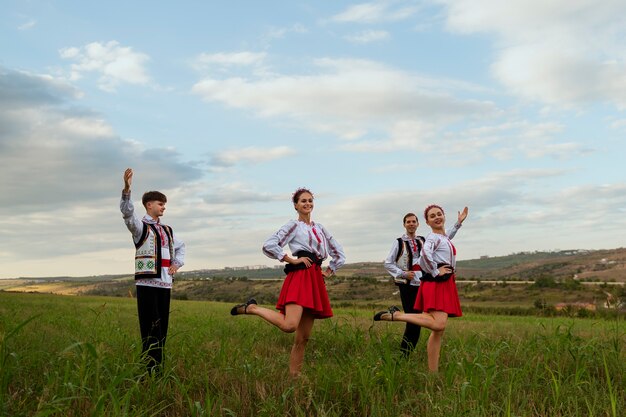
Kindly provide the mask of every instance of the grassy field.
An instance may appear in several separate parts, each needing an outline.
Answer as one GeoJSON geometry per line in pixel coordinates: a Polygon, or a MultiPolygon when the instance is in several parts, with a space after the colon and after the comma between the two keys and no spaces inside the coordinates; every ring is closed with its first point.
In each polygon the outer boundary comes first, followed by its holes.
{"type": "Polygon", "coordinates": [[[626,326],[622,319],[542,318],[469,314],[451,321],[445,336],[439,375],[428,374],[425,362],[425,344],[428,331],[424,331],[416,352],[406,360],[397,355],[403,325],[391,323],[373,323],[371,309],[337,308],[333,319],[317,322],[309,345],[302,378],[294,382],[287,377],[287,362],[293,335],[284,334],[255,317],[230,317],[228,303],[173,300],[164,374],[156,380],[145,376],[137,360],[140,349],[135,301],[127,298],[0,293],[0,416],[441,416],[621,416],[626,408],[626,326]]]}

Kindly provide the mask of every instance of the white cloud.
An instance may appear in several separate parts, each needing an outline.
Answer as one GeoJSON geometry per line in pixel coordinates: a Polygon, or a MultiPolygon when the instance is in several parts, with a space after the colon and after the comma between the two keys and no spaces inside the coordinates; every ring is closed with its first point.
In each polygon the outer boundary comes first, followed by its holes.
{"type": "Polygon", "coordinates": [[[221,151],[213,155],[212,160],[212,165],[217,166],[231,166],[240,163],[245,163],[256,164],[282,158],[288,157],[295,154],[295,150],[286,146],[279,146],[277,147],[269,148],[249,147],[233,149],[221,151]]]}
{"type": "Polygon", "coordinates": [[[237,217],[245,214],[247,216],[252,215],[252,210],[249,212],[236,206],[242,203],[246,203],[248,208],[252,202],[259,203],[264,203],[283,200],[283,196],[278,196],[271,193],[257,190],[243,183],[222,183],[213,185],[210,192],[204,192],[200,194],[205,203],[211,205],[236,205],[229,207],[230,215],[237,217]]]}
{"type": "Polygon", "coordinates": [[[370,43],[383,41],[389,39],[390,35],[387,31],[381,30],[366,30],[355,34],[349,35],[344,38],[349,41],[355,43],[366,44],[370,43]]]}
{"type": "Polygon", "coordinates": [[[284,38],[286,34],[291,33],[297,33],[301,34],[309,32],[308,30],[304,25],[300,24],[294,24],[288,27],[270,27],[262,37],[266,41],[264,42],[269,42],[275,39],[280,39],[284,38]]]}
{"type": "Polygon", "coordinates": [[[563,124],[552,122],[532,122],[525,120],[512,120],[498,124],[492,125],[484,124],[477,127],[469,127],[446,139],[446,147],[451,153],[458,152],[468,157],[472,155],[477,158],[483,153],[500,160],[507,160],[520,155],[530,158],[538,158],[549,157],[555,159],[569,159],[577,156],[586,155],[596,151],[596,149],[575,141],[564,141],[560,138],[564,128],[563,124]]]}
{"type": "Polygon", "coordinates": [[[430,151],[437,147],[442,146],[441,141],[436,138],[438,130],[434,124],[419,120],[405,120],[390,124],[387,132],[387,136],[379,139],[369,140],[364,140],[357,142],[349,142],[341,145],[339,148],[346,151],[357,152],[392,152],[401,150],[405,152],[412,151],[421,151],[425,152],[430,151]]]}
{"type": "Polygon", "coordinates": [[[228,53],[216,53],[212,54],[202,53],[195,60],[195,65],[199,67],[204,67],[213,65],[224,66],[251,66],[261,64],[266,58],[266,53],[262,52],[258,53],[245,51],[240,52],[228,53]]]}
{"type": "Polygon", "coordinates": [[[0,176],[0,194],[12,196],[0,208],[2,215],[17,209],[24,213],[46,212],[48,206],[63,207],[80,205],[86,202],[116,194],[122,184],[121,175],[126,167],[131,166],[139,173],[151,172],[149,178],[165,188],[199,177],[199,170],[192,166],[180,162],[176,150],[167,149],[167,154],[158,149],[142,146],[119,137],[108,122],[100,116],[75,106],[66,106],[66,102],[71,102],[78,94],[65,83],[50,77],[0,69],[0,164],[4,174],[0,176]]]}
{"type": "Polygon", "coordinates": [[[621,130],[626,129],[626,118],[624,119],[620,119],[611,121],[610,126],[613,129],[617,130],[621,130]]]}
{"type": "Polygon", "coordinates": [[[605,233],[611,234],[626,226],[623,210],[626,205],[626,183],[614,183],[600,187],[588,184],[554,190],[551,184],[564,177],[564,170],[548,170],[528,169],[505,172],[493,172],[474,180],[460,180],[445,187],[431,186],[436,177],[423,176],[416,180],[420,185],[418,189],[352,196],[348,196],[330,207],[318,204],[316,218],[330,229],[347,250],[349,262],[383,259],[395,237],[403,232],[401,218],[407,212],[416,212],[420,217],[421,224],[417,234],[426,234],[430,231],[423,222],[422,213],[425,206],[431,203],[441,204],[446,211],[448,225],[456,219],[457,211],[466,205],[470,207],[470,214],[455,240],[461,259],[471,259],[487,254],[495,256],[523,250],[550,250],[556,248],[609,248],[616,243],[606,241],[605,233]],[[576,219],[576,228],[563,227],[564,216],[568,219],[576,219]],[[551,192],[537,193],[538,189],[547,189],[551,192]]]}
{"type": "Polygon", "coordinates": [[[463,83],[456,83],[445,80],[422,77],[368,60],[333,59],[325,58],[313,62],[318,74],[308,75],[276,75],[260,77],[233,77],[222,79],[207,77],[194,85],[193,92],[201,96],[206,100],[220,102],[230,107],[251,110],[261,117],[280,117],[287,118],[316,131],[333,133],[343,138],[354,140],[371,133],[389,134],[393,125],[400,123],[434,123],[494,114],[495,109],[492,103],[484,101],[458,99],[448,93],[451,88],[464,88],[463,83]]]}
{"type": "Polygon", "coordinates": [[[420,9],[416,6],[397,6],[391,1],[375,1],[377,2],[362,3],[350,6],[345,10],[331,17],[329,20],[340,23],[374,23],[394,21],[404,20],[414,15],[420,9]]]}
{"type": "Polygon", "coordinates": [[[37,21],[33,19],[31,19],[26,22],[18,26],[18,30],[22,31],[29,30],[35,27],[37,23],[37,21]]]}
{"type": "Polygon", "coordinates": [[[71,67],[70,80],[80,79],[86,73],[93,72],[99,74],[98,85],[103,91],[114,92],[120,83],[147,85],[151,80],[144,65],[149,61],[149,56],[143,53],[136,52],[130,47],[121,46],[117,41],[110,41],[106,43],[94,42],[79,48],[75,47],[64,48],[59,51],[61,58],[76,61],[71,67]]]}
{"type": "Polygon", "coordinates": [[[240,51],[240,52],[201,53],[194,58],[191,63],[191,67],[200,73],[204,74],[219,75],[227,73],[232,77],[239,71],[246,74],[250,71],[257,76],[262,77],[271,75],[271,71],[266,63],[268,53],[262,52],[240,51]]]}
{"type": "Polygon", "coordinates": [[[495,44],[497,52],[492,69],[496,78],[517,95],[531,99],[567,106],[598,101],[609,101],[621,108],[626,107],[626,47],[623,41],[626,36],[626,3],[620,0],[610,0],[599,2],[592,0],[556,0],[547,2],[539,0],[513,0],[504,2],[496,0],[435,0],[447,7],[447,25],[450,30],[462,33],[492,33],[496,35],[495,44]]]}

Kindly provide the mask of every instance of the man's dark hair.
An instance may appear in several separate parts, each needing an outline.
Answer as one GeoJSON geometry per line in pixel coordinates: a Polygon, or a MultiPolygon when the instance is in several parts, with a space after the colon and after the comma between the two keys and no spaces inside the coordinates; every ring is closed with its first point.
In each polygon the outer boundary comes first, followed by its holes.
{"type": "Polygon", "coordinates": [[[153,201],[159,201],[164,203],[168,202],[166,196],[162,193],[158,191],[149,191],[145,193],[144,193],[142,197],[142,203],[145,207],[148,202],[153,201]]]}
{"type": "Polygon", "coordinates": [[[403,224],[407,222],[405,221],[410,217],[416,217],[416,220],[417,218],[419,222],[419,219],[418,219],[416,214],[412,213],[408,213],[404,216],[403,220],[403,224]]]}

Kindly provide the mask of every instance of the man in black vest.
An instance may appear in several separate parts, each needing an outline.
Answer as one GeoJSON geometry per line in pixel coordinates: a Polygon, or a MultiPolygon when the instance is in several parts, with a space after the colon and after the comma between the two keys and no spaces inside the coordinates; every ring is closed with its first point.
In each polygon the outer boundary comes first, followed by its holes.
{"type": "MultiPolygon", "coordinates": [[[[424,241],[424,237],[416,235],[416,231],[419,225],[418,217],[413,213],[407,213],[403,219],[403,226],[407,232],[395,240],[392,248],[384,262],[385,268],[393,278],[399,290],[403,308],[405,313],[420,313],[414,307],[415,302],[419,288],[421,274],[418,261],[424,241]]],[[[401,344],[401,351],[406,357],[412,352],[419,339],[420,335],[421,327],[415,324],[407,323],[401,344]]]]}

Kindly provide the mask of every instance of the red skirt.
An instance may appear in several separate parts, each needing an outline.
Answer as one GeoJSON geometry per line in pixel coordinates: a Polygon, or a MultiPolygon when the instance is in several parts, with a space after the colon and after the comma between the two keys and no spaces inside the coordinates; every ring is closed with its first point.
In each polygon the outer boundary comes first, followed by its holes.
{"type": "Polygon", "coordinates": [[[333,315],[322,271],[319,265],[316,264],[306,269],[294,271],[287,274],[277,301],[276,308],[284,314],[286,304],[297,304],[311,311],[314,317],[318,319],[333,317],[333,315]]]}
{"type": "Polygon", "coordinates": [[[422,281],[419,288],[414,307],[417,310],[426,312],[433,311],[443,311],[447,313],[449,317],[461,317],[462,313],[454,275],[445,282],[438,282],[422,281]]]}

